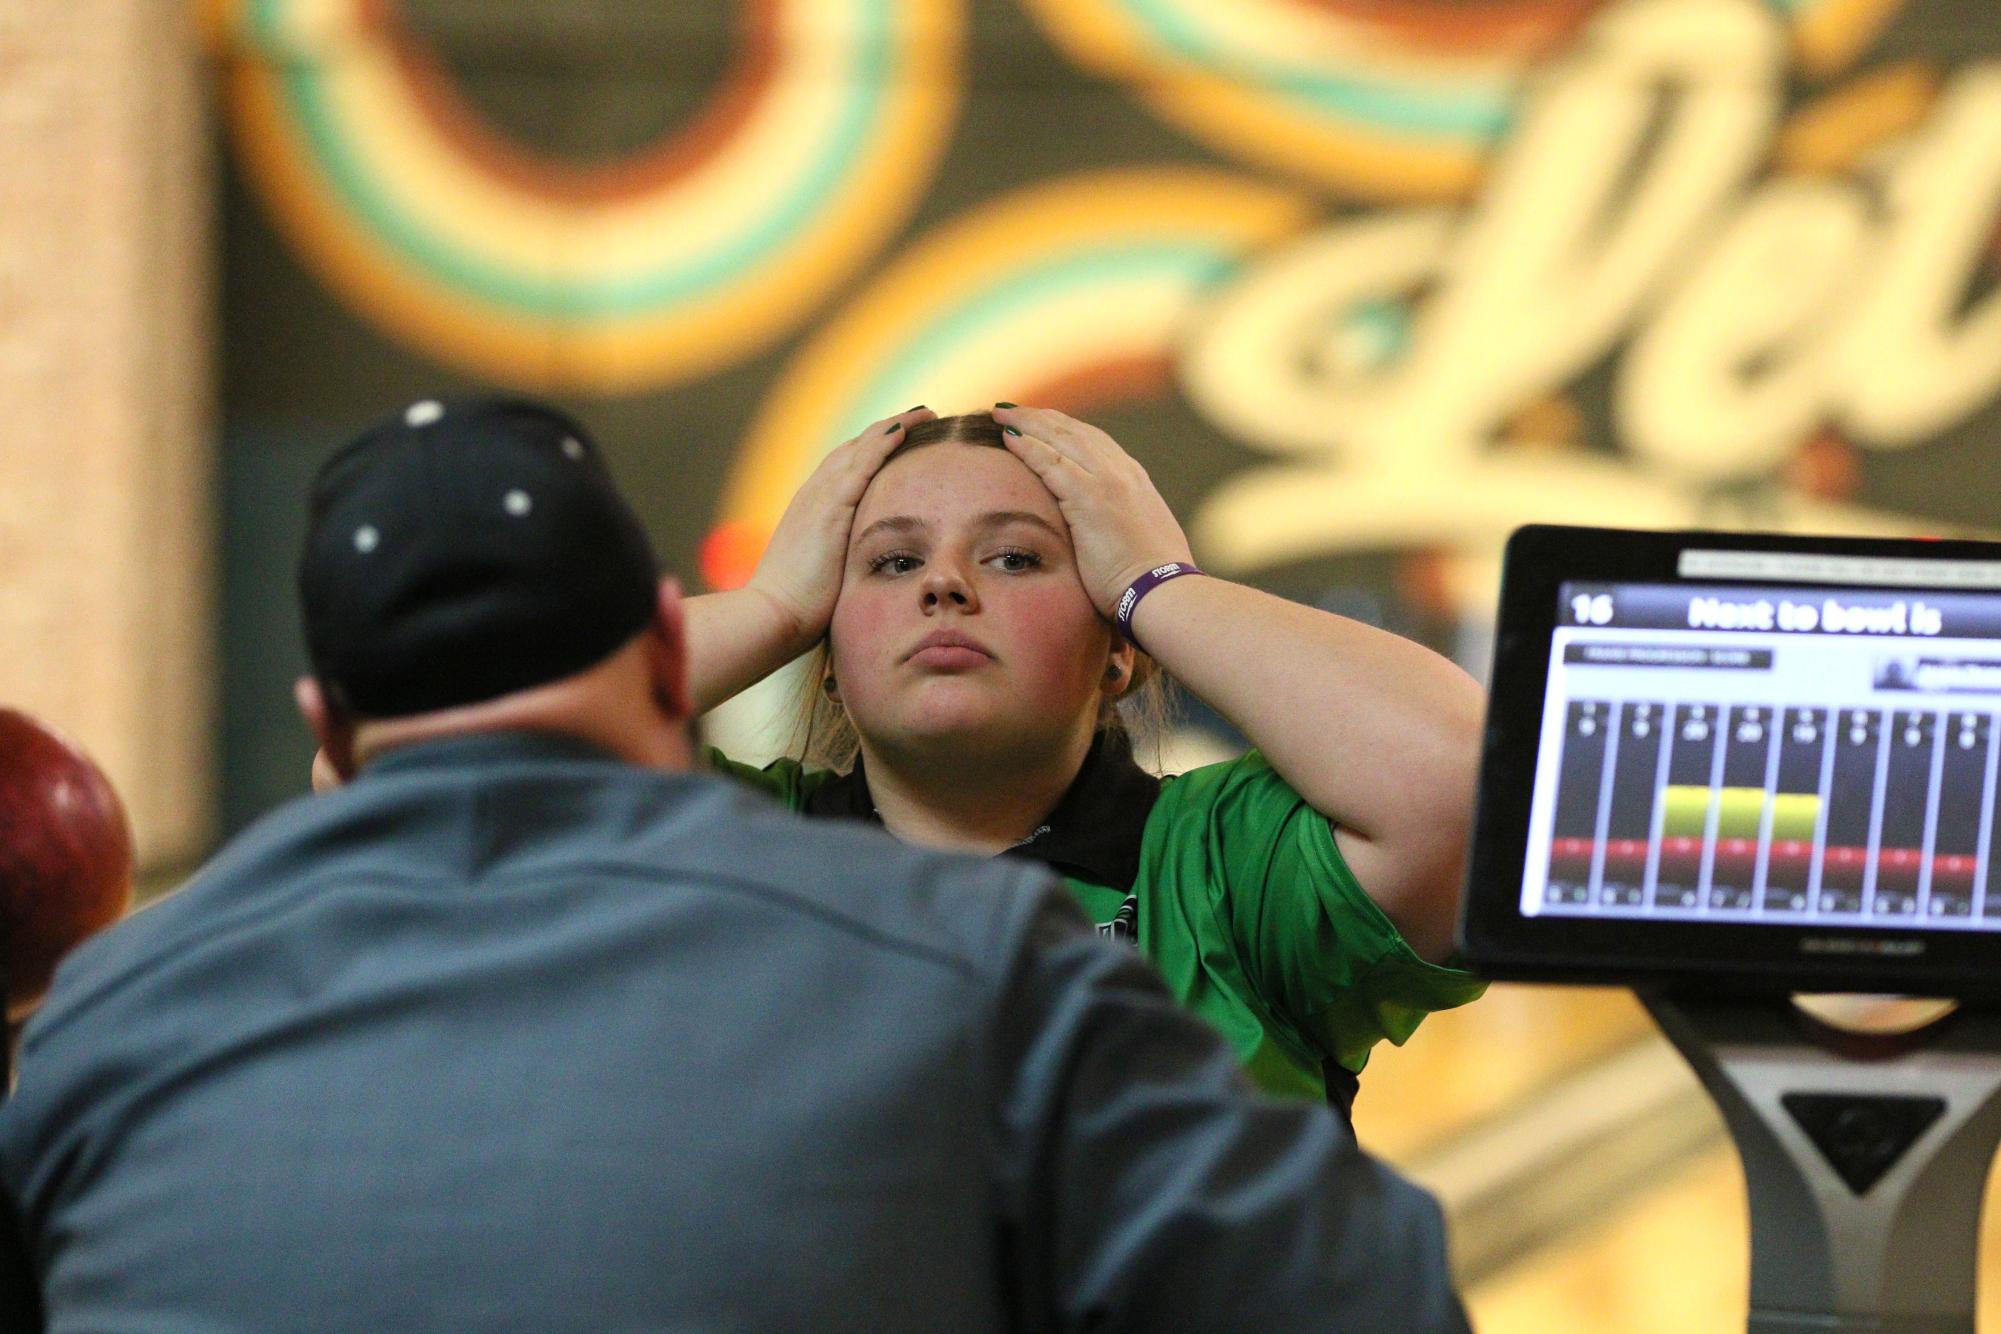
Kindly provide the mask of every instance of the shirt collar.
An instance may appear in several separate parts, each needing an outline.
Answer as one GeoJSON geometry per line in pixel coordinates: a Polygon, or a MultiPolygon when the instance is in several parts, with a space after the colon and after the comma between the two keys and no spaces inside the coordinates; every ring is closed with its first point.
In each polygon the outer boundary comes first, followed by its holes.
{"type": "MultiPolygon", "coordinates": [[[[1036,860],[1067,876],[1128,892],[1137,878],[1144,827],[1161,790],[1161,781],[1141,768],[1133,758],[1130,745],[1122,730],[1099,731],[1078,772],[1053,809],[1038,824],[1034,833],[1004,854],[1036,860]]],[[[848,818],[881,824],[868,790],[863,763],[858,757],[851,773],[832,775],[808,793],[803,808],[808,815],[848,818]]]]}
{"type": "Polygon", "coordinates": [[[610,764],[625,763],[600,746],[571,734],[524,729],[506,729],[449,735],[403,745],[382,752],[363,767],[361,777],[433,770],[453,770],[470,765],[528,760],[593,761],[610,764]]]}

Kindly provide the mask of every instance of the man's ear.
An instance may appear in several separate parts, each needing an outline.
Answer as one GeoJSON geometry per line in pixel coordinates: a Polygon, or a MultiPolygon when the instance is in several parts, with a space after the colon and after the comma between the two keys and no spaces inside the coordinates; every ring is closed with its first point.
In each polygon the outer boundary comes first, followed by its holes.
{"type": "Polygon", "coordinates": [[[678,721],[692,719],[694,711],[689,685],[684,603],[678,580],[671,576],[662,576],[657,589],[654,616],[647,633],[648,661],[657,704],[669,718],[678,721]]]}
{"type": "Polygon", "coordinates": [[[295,703],[317,742],[319,749],[313,764],[313,787],[316,792],[352,780],[356,770],[353,745],[355,727],[328,699],[316,678],[309,675],[297,678],[294,688],[295,703]]]}

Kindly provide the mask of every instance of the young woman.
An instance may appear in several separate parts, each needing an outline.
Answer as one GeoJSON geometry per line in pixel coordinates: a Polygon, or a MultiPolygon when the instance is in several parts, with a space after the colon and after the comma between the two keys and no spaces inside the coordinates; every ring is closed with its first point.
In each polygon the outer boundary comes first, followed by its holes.
{"type": "Polygon", "coordinates": [[[714,755],[716,765],[808,814],[873,819],[907,842],[1041,859],[1058,871],[1102,930],[1134,938],[1180,999],[1224,1031],[1263,1087],[1348,1101],[1372,1045],[1405,1040],[1425,1013],[1474,999],[1481,984],[1440,961],[1448,950],[1472,798],[1482,703],[1479,687],[1450,662],[1407,640],[1210,575],[1162,576],[1164,566],[1193,566],[1185,534],[1141,468],[1105,433],[1056,411],[1001,404],[989,415],[939,419],[922,407],[878,423],[831,454],[795,496],[746,586],[687,602],[694,703],[706,710],[815,647],[821,711],[838,725],[816,753],[855,756],[847,771],[785,759],[759,770],[714,755]],[[1158,781],[1135,764],[1112,705],[1158,665],[1238,727],[1255,748],[1239,759],[1158,781]],[[1124,636],[1113,625],[1129,589],[1140,594],[1124,636]]]}

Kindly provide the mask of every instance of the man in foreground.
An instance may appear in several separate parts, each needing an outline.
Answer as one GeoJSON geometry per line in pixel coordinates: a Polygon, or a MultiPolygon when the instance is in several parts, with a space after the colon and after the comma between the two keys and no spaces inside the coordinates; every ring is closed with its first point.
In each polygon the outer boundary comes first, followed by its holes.
{"type": "Polygon", "coordinates": [[[191,885],[73,955],[26,1040],[17,1097],[0,1111],[0,1182],[18,1214],[0,1225],[0,1283],[18,1275],[0,1317],[59,1330],[486,1329],[1459,1329],[1436,1209],[1426,1197],[1359,1154],[1327,1108],[1253,1096],[1220,1038],[1179,1010],[1132,952],[1098,940],[1043,869],[907,849],[861,827],[807,824],[692,770],[680,601],[580,429],[559,415],[522,403],[418,404],[330,460],[316,485],[300,589],[313,672],[299,699],[344,787],[281,809],[234,841],[191,885]]]}

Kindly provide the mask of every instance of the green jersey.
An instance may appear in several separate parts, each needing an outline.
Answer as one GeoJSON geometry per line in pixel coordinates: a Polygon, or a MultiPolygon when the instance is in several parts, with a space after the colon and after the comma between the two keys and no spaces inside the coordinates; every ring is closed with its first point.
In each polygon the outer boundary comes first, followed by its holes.
{"type": "MultiPolygon", "coordinates": [[[[1120,734],[1103,732],[1066,795],[1030,838],[1007,854],[1032,857],[1053,867],[1103,932],[1131,936],[1184,1004],[1207,1019],[1234,1045],[1254,1080],[1269,1091],[1323,1097],[1346,1107],[1371,1048],[1382,1039],[1401,1044],[1429,1012],[1468,1003],[1485,989],[1473,975],[1421,960],[1360,886],[1339,851],[1329,821],[1305,803],[1258,752],[1159,780],[1138,767],[1120,734]]],[[[806,814],[876,819],[861,768],[845,776],[782,759],[759,769],[710,751],[713,765],[806,814]]]]}

